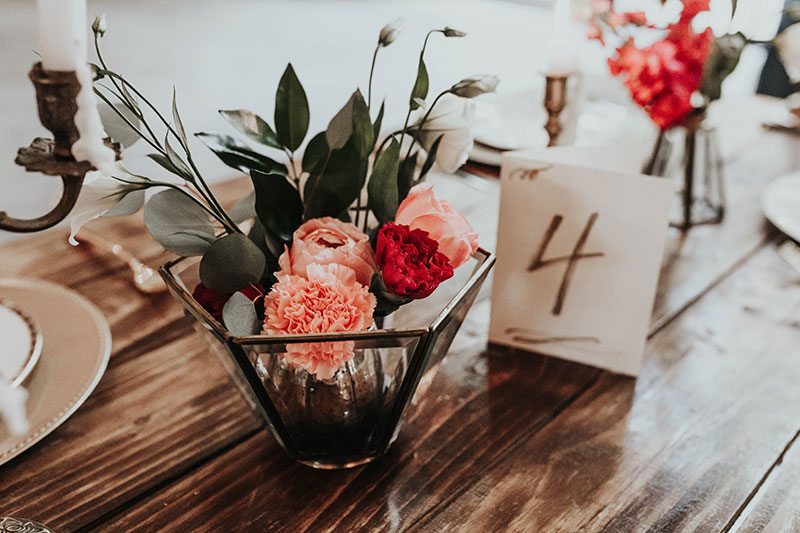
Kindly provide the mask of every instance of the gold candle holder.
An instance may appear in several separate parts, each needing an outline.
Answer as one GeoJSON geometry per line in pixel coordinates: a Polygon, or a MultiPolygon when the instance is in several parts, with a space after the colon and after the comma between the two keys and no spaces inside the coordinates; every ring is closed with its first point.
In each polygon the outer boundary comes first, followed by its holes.
{"type": "MultiPolygon", "coordinates": [[[[58,203],[49,213],[34,219],[19,219],[9,216],[0,210],[0,230],[22,233],[39,231],[53,226],[65,218],[73,208],[79,196],[85,174],[94,168],[89,162],[77,162],[71,154],[71,145],[80,137],[73,120],[77,110],[76,98],[81,87],[74,72],[45,70],[39,62],[33,66],[29,76],[36,90],[37,104],[40,121],[53,135],[53,139],[36,138],[30,145],[19,149],[15,162],[30,172],[36,172],[51,176],[60,177],[63,183],[62,195],[58,203]]],[[[121,146],[106,139],[106,144],[114,150],[119,158],[121,146]]]]}
{"type": "Polygon", "coordinates": [[[547,74],[544,99],[544,106],[548,114],[548,119],[545,125],[545,128],[549,136],[548,147],[555,146],[563,128],[561,121],[560,116],[566,106],[567,100],[567,87],[568,75],[564,74],[556,75],[547,74]]]}

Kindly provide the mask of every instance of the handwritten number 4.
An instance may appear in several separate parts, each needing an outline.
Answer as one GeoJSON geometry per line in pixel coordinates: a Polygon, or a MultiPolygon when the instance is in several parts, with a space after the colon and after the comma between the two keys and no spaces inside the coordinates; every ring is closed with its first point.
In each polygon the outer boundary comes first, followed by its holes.
{"type": "Polygon", "coordinates": [[[527,270],[531,272],[559,263],[566,262],[567,264],[552,310],[552,315],[560,315],[568,289],[578,261],[584,259],[597,258],[605,256],[602,252],[586,253],[582,252],[592,228],[598,217],[597,212],[591,214],[581,234],[576,243],[571,255],[545,259],[543,257],[550,242],[554,237],[563,219],[563,215],[554,215],[541,243],[536,252],[527,270]]]}

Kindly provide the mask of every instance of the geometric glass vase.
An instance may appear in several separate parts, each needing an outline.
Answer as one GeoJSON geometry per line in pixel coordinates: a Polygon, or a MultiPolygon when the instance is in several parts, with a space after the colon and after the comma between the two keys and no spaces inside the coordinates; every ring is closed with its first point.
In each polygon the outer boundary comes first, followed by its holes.
{"type": "Polygon", "coordinates": [[[211,351],[221,360],[232,380],[251,408],[260,416],[281,446],[296,460],[313,467],[327,469],[350,468],[369,462],[385,453],[399,432],[404,412],[415,394],[423,395],[494,263],[494,255],[479,248],[470,261],[463,265],[428,298],[405,305],[383,320],[380,328],[361,332],[297,335],[268,335],[234,336],[192,297],[192,291],[199,282],[199,258],[180,258],[166,264],[159,270],[168,287],[210,342],[211,351]],[[349,355],[330,376],[319,377],[292,363],[292,355],[309,351],[341,351],[349,355]]]}
{"type": "Polygon", "coordinates": [[[717,130],[706,118],[705,111],[696,111],[687,116],[680,124],[661,131],[657,139],[650,157],[643,170],[643,174],[673,178],[680,184],[679,192],[671,222],[672,226],[687,230],[693,226],[707,224],[718,224],[724,219],[726,202],[724,187],[723,164],[719,143],[717,130]]]}

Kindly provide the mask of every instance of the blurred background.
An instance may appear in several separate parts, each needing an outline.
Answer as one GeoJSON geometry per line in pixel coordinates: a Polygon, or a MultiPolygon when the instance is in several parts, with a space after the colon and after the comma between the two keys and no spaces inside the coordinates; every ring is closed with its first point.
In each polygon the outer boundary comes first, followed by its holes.
{"type": "MultiPolygon", "coordinates": [[[[552,2],[545,0],[302,0],[280,1],[250,0],[99,0],[88,3],[90,15],[106,14],[109,29],[104,40],[104,53],[111,68],[123,73],[158,105],[167,108],[175,85],[185,125],[192,132],[207,130],[230,131],[215,110],[225,108],[249,108],[265,116],[272,116],[275,87],[286,63],[292,62],[311,102],[311,131],[319,131],[348,98],[357,83],[366,86],[372,52],[380,26],[402,15],[406,28],[397,43],[383,52],[377,68],[374,95],[386,97],[388,109],[402,110],[414,77],[419,47],[427,29],[448,25],[467,32],[467,39],[436,41],[427,54],[432,94],[465,76],[478,73],[497,74],[500,78],[499,95],[529,94],[531,106],[541,106],[542,72],[546,65],[545,44],[552,34],[552,2]]],[[[46,132],[37,119],[33,87],[26,77],[39,49],[35,0],[0,0],[0,182],[0,208],[18,217],[35,217],[46,210],[59,190],[57,182],[40,175],[24,176],[24,171],[13,162],[17,149],[46,132]]],[[[769,42],[790,21],[783,15],[784,0],[740,0],[733,22],[722,4],[730,6],[730,0],[716,0],[714,29],[741,31],[751,40],[735,73],[724,82],[724,97],[760,92],[784,97],[792,90],[769,42]]],[[[579,61],[590,94],[628,105],[628,97],[619,80],[610,78],[600,46],[583,38],[591,0],[574,0],[572,8],[572,38],[579,43],[579,61]]],[[[195,157],[212,181],[228,178],[233,173],[197,142],[195,157]]],[[[129,167],[146,173],[154,169],[144,157],[144,142],[127,153],[129,167]]],[[[404,116],[386,116],[385,126],[400,125],[404,116]]],[[[12,234],[0,233],[0,242],[20,237],[12,234]]],[[[637,8],[651,0],[634,1],[637,8]]]]}

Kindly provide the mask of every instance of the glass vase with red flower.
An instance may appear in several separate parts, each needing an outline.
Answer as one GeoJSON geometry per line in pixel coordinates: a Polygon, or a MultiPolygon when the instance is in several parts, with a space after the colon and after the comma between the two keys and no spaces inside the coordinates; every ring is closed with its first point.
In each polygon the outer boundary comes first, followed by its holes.
{"type": "Polygon", "coordinates": [[[644,167],[643,172],[649,175],[671,178],[681,183],[672,219],[671,225],[685,230],[696,225],[721,223],[725,214],[725,202],[723,164],[717,130],[712,120],[708,116],[706,107],[692,111],[676,124],[659,131],[652,153],[644,167]]]}

